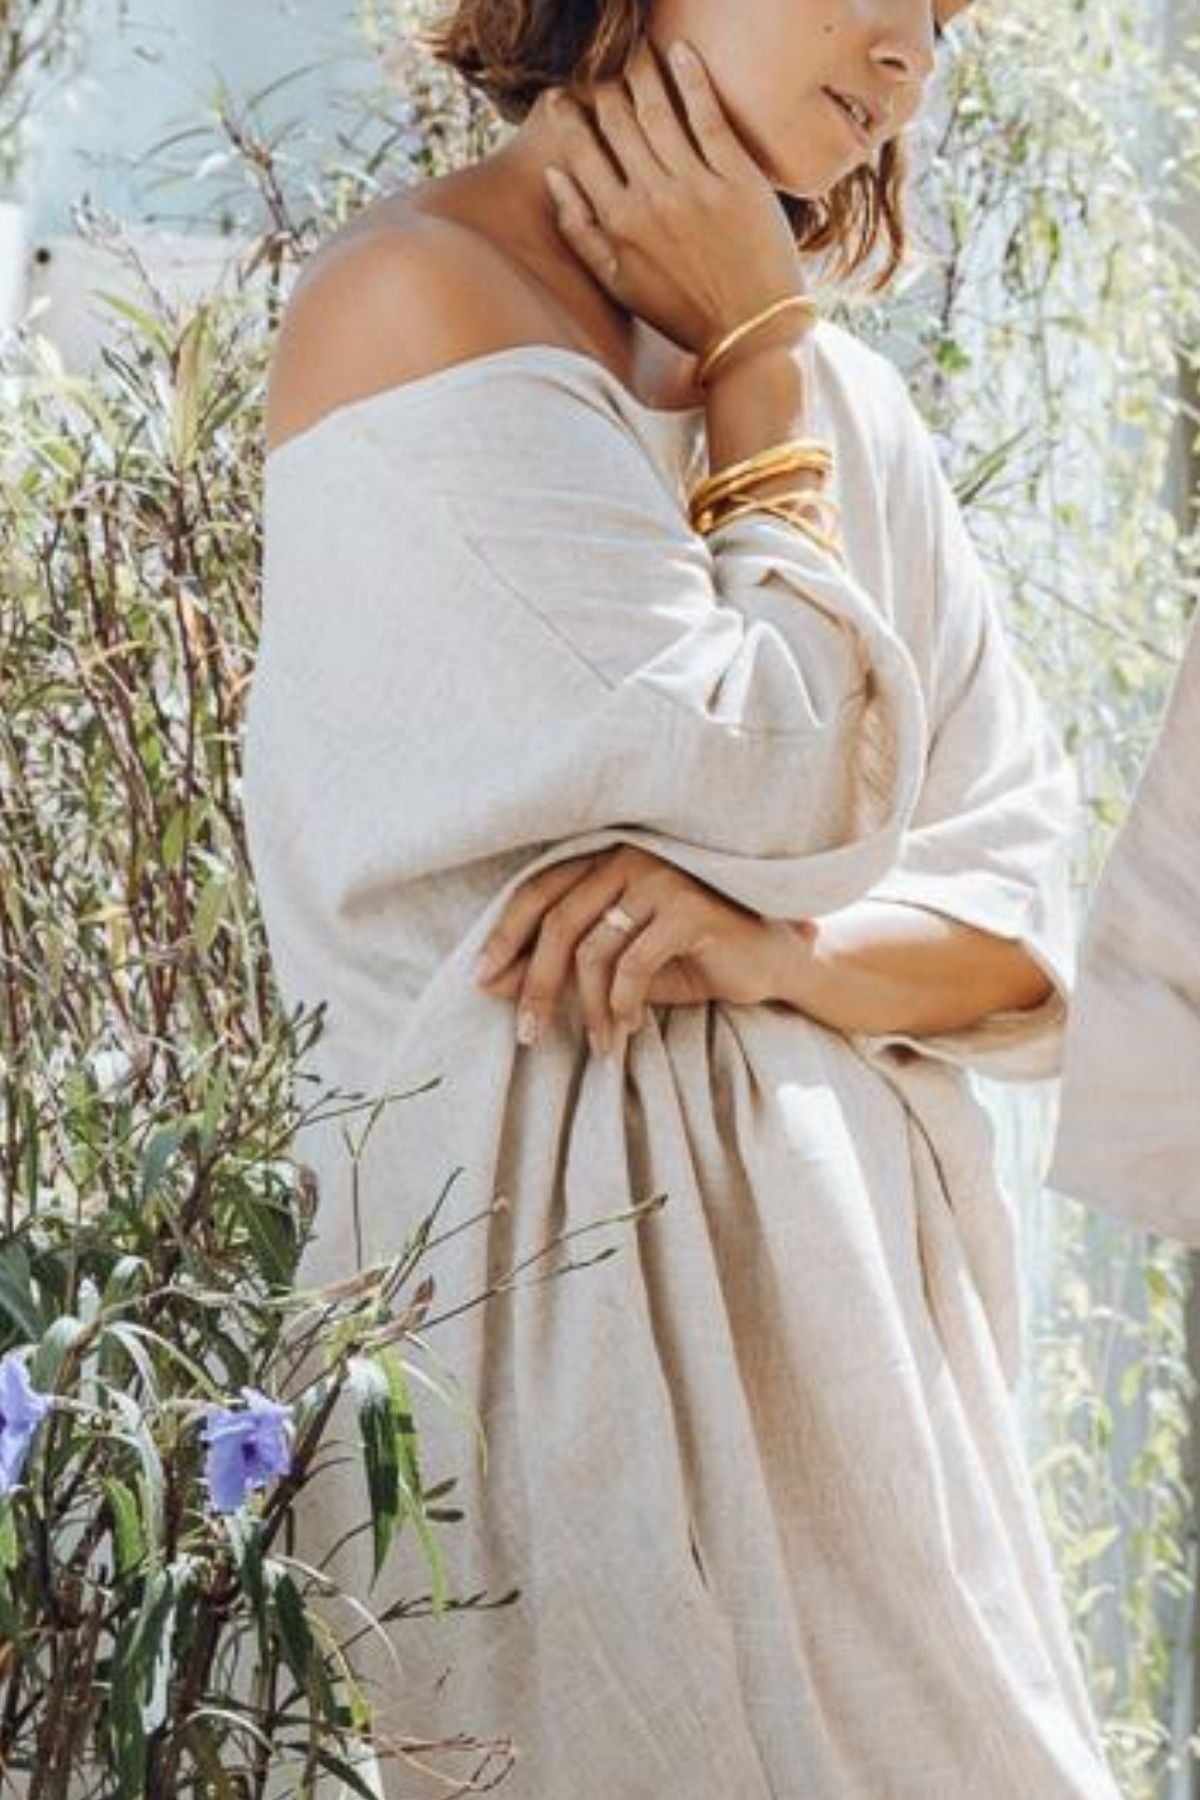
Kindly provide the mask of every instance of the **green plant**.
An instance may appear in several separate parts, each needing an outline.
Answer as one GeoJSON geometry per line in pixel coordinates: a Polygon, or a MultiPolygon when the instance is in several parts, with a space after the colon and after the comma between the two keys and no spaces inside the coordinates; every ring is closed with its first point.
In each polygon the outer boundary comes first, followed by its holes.
{"type": "MultiPolygon", "coordinates": [[[[29,1769],[32,1796],[64,1794],[83,1770],[108,1766],[125,1794],[161,1792],[220,1762],[227,1744],[258,1772],[264,1745],[285,1745],[296,1708],[285,1675],[328,1732],[311,1754],[332,1764],[342,1729],[363,1723],[363,1704],[330,1645],[319,1654],[295,1572],[274,1545],[287,1501],[309,1469],[330,1406],[363,1358],[403,1380],[402,1343],[375,1339],[393,1321],[394,1276],[342,1302],[288,1292],[312,1199],[284,1153],[298,1118],[289,1072],[320,1022],[279,1018],[252,909],[237,798],[236,737],[254,639],[257,551],[247,450],[261,370],[261,333],[235,306],[173,319],[115,302],[129,324],[124,343],[105,348],[105,379],[68,381],[47,354],[24,369],[25,398],[0,428],[0,588],[3,610],[0,794],[3,798],[0,1344],[31,1343],[33,1381],[55,1398],[26,1483],[0,1502],[3,1664],[0,1674],[0,1766],[29,1769]],[[200,1411],[247,1383],[285,1391],[294,1368],[288,1335],[310,1308],[336,1352],[296,1394],[295,1467],[256,1513],[232,1524],[207,1509],[200,1483],[200,1411]],[[261,1639],[260,1688],[240,1710],[222,1693],[215,1663],[231,1637],[253,1628],[261,1639]]],[[[385,1440],[408,1451],[397,1408],[367,1461],[379,1466],[385,1440]]],[[[419,1483],[404,1497],[421,1530],[430,1532],[419,1483]]],[[[375,1514],[385,1533],[396,1526],[399,1490],[375,1514]]]]}
{"type": "Polygon", "coordinates": [[[12,185],[21,171],[31,110],[48,76],[69,67],[76,51],[83,14],[83,0],[0,0],[0,192],[12,185]]]}
{"type": "Polygon", "coordinates": [[[273,990],[240,821],[237,745],[257,630],[261,387],[271,282],[191,309],[110,297],[116,322],[96,377],[67,377],[46,345],[29,338],[10,358],[22,397],[0,422],[0,1087],[0,1355],[13,1381],[18,1352],[47,1408],[19,1470],[5,1463],[24,1415],[0,1423],[0,1771],[27,1774],[30,1800],[72,1795],[263,1794],[271,1771],[290,1762],[301,1793],[322,1767],[367,1793],[354,1751],[374,1742],[367,1700],[320,1600],[331,1585],[287,1550],[291,1503],[317,1469],[334,1406],[346,1393],[360,1422],[365,1514],[378,1571],[402,1528],[416,1533],[438,1610],[451,1599],[439,1528],[462,1516],[444,1503],[454,1480],[424,1485],[410,1378],[454,1405],[453,1376],[435,1365],[438,1198],[391,1261],[333,1289],[297,1290],[293,1282],[315,1201],[303,1167],[286,1154],[302,1125],[369,1113],[346,1152],[357,1158],[382,1107],[407,1097],[327,1093],[303,1107],[293,1078],[322,1028],[321,1012],[285,1018],[273,990]],[[201,1429],[247,1387],[292,1408],[288,1466],[271,1451],[266,1488],[230,1510],[215,1506],[201,1429]]]}

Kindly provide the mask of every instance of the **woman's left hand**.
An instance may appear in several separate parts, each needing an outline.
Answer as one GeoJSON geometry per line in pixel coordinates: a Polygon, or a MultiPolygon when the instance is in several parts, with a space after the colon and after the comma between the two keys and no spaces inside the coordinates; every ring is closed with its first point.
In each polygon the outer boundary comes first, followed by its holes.
{"type": "Polygon", "coordinates": [[[560,995],[572,975],[577,979],[581,1009],[594,1051],[623,1048],[628,1035],[646,1022],[648,1004],[686,1005],[714,999],[753,1005],[783,993],[786,958],[799,954],[803,925],[764,918],[728,899],[666,861],[633,845],[619,845],[545,868],[517,888],[481,949],[494,960],[490,971],[477,971],[477,978],[488,993],[517,1000],[519,1041],[536,1042],[553,1019],[560,995]],[[635,923],[627,932],[604,920],[605,911],[618,903],[635,923]]]}

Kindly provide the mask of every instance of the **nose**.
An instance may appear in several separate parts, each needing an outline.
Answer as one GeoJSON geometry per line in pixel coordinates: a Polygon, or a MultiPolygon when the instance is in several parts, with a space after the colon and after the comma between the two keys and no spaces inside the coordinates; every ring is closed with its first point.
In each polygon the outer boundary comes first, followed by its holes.
{"type": "Polygon", "coordinates": [[[907,16],[903,21],[895,17],[896,7],[889,7],[889,23],[877,33],[871,51],[871,60],[880,73],[896,84],[923,84],[932,73],[936,63],[933,10],[928,0],[923,0],[923,4],[902,8],[907,16]]]}

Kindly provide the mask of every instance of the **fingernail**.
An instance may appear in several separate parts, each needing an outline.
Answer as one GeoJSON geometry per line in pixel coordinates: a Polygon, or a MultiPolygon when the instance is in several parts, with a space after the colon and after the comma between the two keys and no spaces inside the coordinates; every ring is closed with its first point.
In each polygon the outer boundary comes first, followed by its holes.
{"type": "Polygon", "coordinates": [[[495,953],[490,951],[483,951],[476,958],[474,965],[476,979],[485,980],[491,976],[499,966],[499,960],[495,953]]]}
{"type": "Polygon", "coordinates": [[[594,1030],[589,1029],[587,1034],[590,1047],[593,1056],[600,1056],[602,1051],[598,1035],[594,1030]]]}
{"type": "Polygon", "coordinates": [[[520,1043],[527,1046],[532,1045],[537,1041],[539,1027],[537,1016],[533,1011],[527,1008],[521,1008],[518,1013],[517,1032],[517,1038],[520,1043]]]}
{"type": "Polygon", "coordinates": [[[559,170],[552,166],[547,166],[544,170],[545,179],[550,190],[556,199],[562,201],[568,197],[569,189],[565,178],[559,170]]]}
{"type": "Polygon", "coordinates": [[[693,65],[696,59],[695,52],[687,41],[681,39],[673,42],[670,47],[669,52],[671,59],[677,66],[685,68],[693,65]]]}

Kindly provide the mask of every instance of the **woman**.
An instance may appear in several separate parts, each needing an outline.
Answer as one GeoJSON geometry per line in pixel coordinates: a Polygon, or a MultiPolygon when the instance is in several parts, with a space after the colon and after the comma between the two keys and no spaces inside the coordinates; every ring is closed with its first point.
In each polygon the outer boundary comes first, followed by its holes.
{"type": "Polygon", "coordinates": [[[1161,729],[1095,894],[1081,956],[1078,996],[1065,1044],[1060,1124],[1050,1175],[1056,1187],[1140,1226],[1200,1248],[1200,655],[1200,627],[1193,625],[1161,729]]]}
{"type": "MultiPolygon", "coordinates": [[[[245,744],[250,843],[283,996],[328,1008],[312,1075],[391,1102],[353,1145],[335,1125],[301,1134],[322,1197],[303,1275],[325,1281],[395,1252],[455,1176],[438,1228],[436,1345],[488,1435],[485,1471],[460,1420],[435,1401],[420,1416],[425,1485],[452,1477],[464,1520],[444,1533],[451,1591],[485,1603],[426,1619],[423,1555],[406,1533],[376,1586],[361,1532],[326,1567],[390,1623],[396,1661],[372,1664],[379,1724],[394,1737],[513,1739],[512,1800],[1102,1800],[1113,1795],[1012,1415],[1020,1323],[1014,1231],[967,1066],[1023,1078],[1055,1066],[1069,959],[1063,868],[1072,786],[1027,679],[1014,664],[931,442],[894,371],[848,333],[814,320],[806,289],[816,261],[886,270],[902,247],[900,138],[932,68],[939,17],[925,0],[579,0],[572,5],[461,0],[433,41],[520,126],[493,156],[370,208],[306,267],[281,333],[269,400],[264,627],[245,744]]],[[[364,1521],[365,1496],[348,1460],[306,1496],[312,1562],[364,1521]]],[[[389,1793],[444,1793],[434,1777],[397,1762],[389,1793]]]]}

